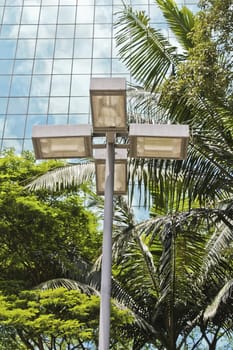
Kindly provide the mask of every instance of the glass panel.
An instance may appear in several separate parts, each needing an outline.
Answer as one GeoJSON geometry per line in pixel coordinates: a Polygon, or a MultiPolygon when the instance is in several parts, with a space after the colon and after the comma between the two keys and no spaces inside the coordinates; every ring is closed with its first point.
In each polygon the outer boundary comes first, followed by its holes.
{"type": "Polygon", "coordinates": [[[69,98],[67,97],[51,97],[50,100],[49,109],[49,113],[56,113],[61,114],[68,113],[68,108],[69,98]]]}
{"type": "Polygon", "coordinates": [[[81,38],[85,37],[88,38],[93,36],[93,25],[77,24],[76,27],[76,31],[75,36],[81,38]]]}
{"type": "Polygon", "coordinates": [[[4,114],[6,113],[7,103],[7,98],[0,98],[0,114],[4,114]]]}
{"type": "Polygon", "coordinates": [[[77,15],[76,22],[81,23],[93,23],[94,13],[94,7],[90,6],[79,6],[77,10],[77,15]]]}
{"type": "Polygon", "coordinates": [[[70,87],[70,75],[55,75],[52,77],[51,96],[67,96],[69,95],[70,87]]]}
{"type": "Polygon", "coordinates": [[[55,38],[56,30],[56,25],[50,25],[42,24],[44,25],[39,25],[38,36],[38,38],[55,38]]]}
{"type": "Polygon", "coordinates": [[[92,39],[77,39],[75,40],[74,57],[81,58],[90,58],[92,54],[92,39]]]}
{"type": "Polygon", "coordinates": [[[39,16],[39,12],[40,8],[38,7],[30,7],[24,6],[23,8],[23,12],[21,22],[23,24],[37,24],[38,22],[39,16]]]}
{"type": "Polygon", "coordinates": [[[71,72],[72,60],[70,59],[56,59],[55,61],[54,59],[53,74],[70,74],[71,72]]]}
{"type": "Polygon", "coordinates": [[[32,131],[33,124],[34,125],[44,125],[46,124],[47,116],[43,115],[38,116],[34,115],[30,115],[32,116],[28,116],[27,120],[26,129],[26,137],[31,137],[32,131]]]}
{"type": "Polygon", "coordinates": [[[22,8],[18,6],[14,6],[16,7],[5,7],[4,15],[3,20],[3,24],[16,24],[20,22],[21,10],[22,8]]]}
{"type": "Polygon", "coordinates": [[[106,58],[111,57],[111,40],[107,39],[94,39],[94,43],[93,56],[95,58],[106,58]]]}
{"type": "Polygon", "coordinates": [[[57,16],[58,8],[56,7],[43,6],[41,7],[40,20],[40,24],[56,24],[57,20],[57,16]]]}
{"type": "Polygon", "coordinates": [[[10,74],[12,73],[13,65],[13,60],[0,60],[0,74],[10,74]]]}
{"type": "Polygon", "coordinates": [[[94,37],[103,38],[111,38],[112,34],[112,25],[110,24],[96,24],[94,28],[94,37]]]}
{"type": "Polygon", "coordinates": [[[22,38],[36,38],[37,32],[37,26],[35,25],[21,25],[20,30],[19,37],[22,38]]]}
{"type": "Polygon", "coordinates": [[[46,114],[48,111],[48,98],[46,97],[31,97],[29,101],[29,113],[32,114],[46,114]]]}
{"type": "Polygon", "coordinates": [[[25,96],[29,95],[29,91],[30,87],[31,76],[19,76],[15,75],[12,79],[12,83],[10,93],[11,96],[25,96]]]}
{"type": "Polygon", "coordinates": [[[15,54],[16,46],[16,40],[3,40],[1,41],[0,42],[0,58],[14,58],[15,54]]]}
{"type": "Polygon", "coordinates": [[[38,76],[33,76],[32,78],[31,95],[34,96],[47,96],[49,95],[51,76],[49,75],[40,75],[38,76]]]}
{"type": "Polygon", "coordinates": [[[2,25],[1,30],[1,35],[0,33],[1,38],[17,38],[18,35],[19,25],[2,25]]]}
{"type": "Polygon", "coordinates": [[[22,150],[23,141],[18,139],[11,139],[9,140],[3,140],[2,149],[11,149],[13,148],[17,154],[19,154],[23,151],[22,150]]]}
{"type": "Polygon", "coordinates": [[[89,112],[90,106],[90,102],[89,97],[71,97],[70,102],[70,113],[85,113],[85,114],[89,112]]]}
{"type": "Polygon", "coordinates": [[[39,60],[35,60],[34,67],[34,74],[51,74],[52,69],[52,65],[53,61],[48,59],[37,59],[39,60]]]}
{"type": "Polygon", "coordinates": [[[35,40],[29,39],[19,39],[18,42],[18,44],[16,56],[18,58],[32,58],[34,57],[35,49],[35,40]]]}
{"type": "Polygon", "coordinates": [[[96,6],[95,13],[95,22],[98,23],[112,23],[112,6],[96,6]]]}
{"type": "Polygon", "coordinates": [[[75,6],[60,6],[59,9],[58,23],[73,23],[75,22],[75,18],[76,8],[75,6]]]}
{"type": "Polygon", "coordinates": [[[12,115],[8,115],[7,119],[6,120],[4,133],[4,137],[9,137],[13,138],[18,137],[22,137],[24,136],[25,122],[25,116],[12,115]]]}
{"type": "Polygon", "coordinates": [[[51,39],[38,39],[37,42],[36,53],[36,57],[39,58],[51,58],[53,57],[54,49],[55,40],[51,39]]]}
{"type": "Polygon", "coordinates": [[[73,38],[74,36],[74,29],[75,29],[74,25],[58,25],[57,28],[57,33],[56,37],[59,38],[73,38]]]}
{"type": "Polygon", "coordinates": [[[73,40],[71,39],[57,39],[56,43],[55,52],[55,58],[68,58],[72,57],[73,47],[73,40]]]}
{"type": "Polygon", "coordinates": [[[63,124],[61,125],[67,124],[68,120],[68,116],[66,115],[48,115],[48,124],[58,125],[61,124],[59,125],[63,124]]]}
{"type": "Polygon", "coordinates": [[[110,73],[111,69],[111,59],[93,59],[93,74],[110,73]]]}
{"type": "Polygon", "coordinates": [[[90,74],[91,72],[91,59],[74,59],[73,62],[73,74],[90,74]]]}
{"type": "Polygon", "coordinates": [[[28,102],[28,98],[22,98],[17,97],[13,98],[9,98],[8,114],[26,114],[27,110],[28,102]]]}
{"type": "Polygon", "coordinates": [[[0,79],[0,96],[8,96],[10,87],[11,77],[12,76],[6,75],[5,76],[1,76],[0,79]]]}
{"type": "Polygon", "coordinates": [[[72,82],[71,95],[74,96],[88,96],[89,94],[90,82],[87,75],[73,75],[72,78],[72,82]]]}

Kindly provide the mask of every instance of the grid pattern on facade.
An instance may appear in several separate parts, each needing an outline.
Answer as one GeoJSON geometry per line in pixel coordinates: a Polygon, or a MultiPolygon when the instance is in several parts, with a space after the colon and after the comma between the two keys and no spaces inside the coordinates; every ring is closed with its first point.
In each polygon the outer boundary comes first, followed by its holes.
{"type": "MultiPolygon", "coordinates": [[[[117,59],[117,53],[114,43],[114,32],[113,25],[114,15],[122,6],[121,0],[0,0],[0,131],[1,149],[14,147],[19,154],[23,149],[32,149],[31,138],[32,126],[36,124],[69,124],[88,123],[90,111],[89,102],[89,82],[91,76],[120,76],[130,80],[130,76],[123,64],[117,59]]],[[[169,35],[161,14],[153,0],[131,0],[130,2],[133,8],[146,11],[149,15],[153,24],[162,29],[169,35]]],[[[185,5],[196,11],[196,1],[176,1],[181,5],[185,5]]]]}

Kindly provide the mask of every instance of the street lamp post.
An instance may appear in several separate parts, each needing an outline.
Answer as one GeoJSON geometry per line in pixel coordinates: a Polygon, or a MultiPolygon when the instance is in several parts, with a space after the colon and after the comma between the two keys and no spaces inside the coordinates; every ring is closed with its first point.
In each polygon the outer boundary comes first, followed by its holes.
{"type": "Polygon", "coordinates": [[[127,190],[126,181],[126,169],[127,152],[129,148],[129,156],[133,158],[149,158],[182,159],[186,157],[189,134],[188,125],[169,125],[127,124],[126,101],[126,83],[124,78],[92,78],[90,86],[90,93],[92,116],[92,127],[88,125],[38,125],[33,127],[32,138],[36,159],[94,157],[96,166],[97,194],[105,194],[104,209],[104,219],[101,276],[101,292],[99,334],[99,350],[109,350],[110,338],[110,310],[111,288],[112,244],[113,194],[126,194],[127,190]],[[99,147],[92,142],[93,137],[106,137],[105,145],[99,147]],[[116,139],[120,136],[129,138],[129,142],[125,147],[117,144],[116,139]]]}

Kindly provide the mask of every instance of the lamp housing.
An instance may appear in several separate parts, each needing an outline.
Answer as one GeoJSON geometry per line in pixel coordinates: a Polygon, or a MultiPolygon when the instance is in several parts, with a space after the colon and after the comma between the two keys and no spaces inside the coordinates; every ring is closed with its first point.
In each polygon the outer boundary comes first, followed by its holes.
{"type": "Polygon", "coordinates": [[[185,159],[187,155],[187,149],[189,137],[189,129],[188,125],[160,124],[130,124],[129,129],[130,150],[129,155],[133,158],[147,158],[170,159],[185,159]]]}
{"type": "Polygon", "coordinates": [[[32,141],[35,153],[36,159],[50,159],[57,158],[61,159],[70,158],[77,158],[92,157],[92,146],[91,142],[92,136],[92,130],[91,125],[86,125],[78,124],[76,125],[37,125],[33,126],[32,133],[32,141]]]}
{"type": "Polygon", "coordinates": [[[90,84],[90,92],[91,106],[93,129],[94,133],[103,133],[111,131],[118,132],[127,132],[127,124],[126,101],[126,80],[123,78],[92,78],[90,84]]]}

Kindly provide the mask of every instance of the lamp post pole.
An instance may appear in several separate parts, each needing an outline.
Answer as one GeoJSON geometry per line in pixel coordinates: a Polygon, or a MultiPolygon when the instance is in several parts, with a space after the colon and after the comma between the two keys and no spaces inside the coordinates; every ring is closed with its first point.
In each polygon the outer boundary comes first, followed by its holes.
{"type": "Polygon", "coordinates": [[[104,217],[103,240],[102,256],[101,277],[101,290],[100,311],[99,334],[99,350],[109,350],[110,334],[110,310],[111,288],[111,280],[112,258],[112,235],[113,213],[113,203],[114,181],[114,155],[115,151],[114,149],[115,135],[112,133],[107,133],[106,158],[105,183],[104,217]]]}

